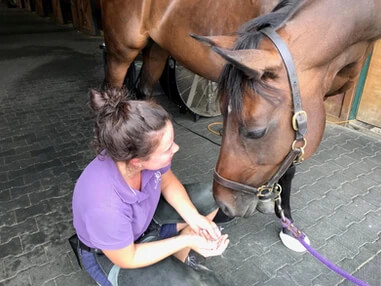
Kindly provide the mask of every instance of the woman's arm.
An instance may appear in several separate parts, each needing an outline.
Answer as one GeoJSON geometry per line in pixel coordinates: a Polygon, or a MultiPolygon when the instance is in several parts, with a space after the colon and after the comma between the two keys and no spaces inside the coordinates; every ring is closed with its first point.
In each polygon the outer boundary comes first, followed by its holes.
{"type": "Polygon", "coordinates": [[[113,250],[103,250],[103,253],[115,264],[122,268],[138,268],[148,266],[160,261],[169,256],[187,247],[190,247],[205,257],[220,255],[226,248],[229,242],[226,235],[219,238],[221,239],[214,241],[209,241],[195,234],[183,234],[181,235],[166,239],[152,242],[137,244],[133,243],[123,249],[113,250]]]}
{"type": "Polygon", "coordinates": [[[162,177],[161,193],[166,200],[178,213],[185,221],[196,233],[205,237],[209,239],[217,239],[222,235],[215,223],[210,221],[205,217],[199,214],[196,208],[193,204],[188,195],[184,187],[171,170],[168,170],[162,177]]]}
{"type": "Polygon", "coordinates": [[[138,244],[133,243],[126,247],[122,249],[114,250],[103,250],[103,253],[115,264],[122,268],[138,268],[150,265],[155,263],[173,254],[190,245],[192,240],[191,236],[187,235],[182,235],[166,239],[157,241],[138,244]]]}
{"type": "Polygon", "coordinates": [[[162,175],[161,192],[166,201],[171,205],[187,223],[190,218],[199,214],[197,210],[191,201],[184,187],[171,170],[170,168],[167,172],[162,175]]]}

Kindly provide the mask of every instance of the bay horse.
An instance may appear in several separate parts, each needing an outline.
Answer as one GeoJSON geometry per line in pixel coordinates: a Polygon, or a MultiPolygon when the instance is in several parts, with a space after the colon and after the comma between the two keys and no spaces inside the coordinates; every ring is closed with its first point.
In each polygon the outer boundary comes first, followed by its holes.
{"type": "MultiPolygon", "coordinates": [[[[325,112],[323,102],[326,97],[344,92],[356,83],[363,63],[370,52],[375,41],[381,37],[381,0],[292,0],[283,2],[270,13],[249,21],[240,29],[238,37],[234,37],[234,48],[227,49],[219,44],[218,37],[195,37],[227,61],[219,81],[219,94],[224,123],[222,145],[215,171],[215,179],[213,189],[215,199],[223,211],[230,216],[238,216],[247,217],[253,214],[260,196],[241,190],[248,189],[265,190],[269,192],[277,190],[269,188],[267,183],[287,159],[291,149],[298,150],[300,157],[306,159],[314,153],[320,144],[325,126],[325,112]],[[292,77],[287,70],[278,46],[274,45],[274,37],[280,37],[292,57],[297,77],[292,77]],[[295,96],[290,92],[300,85],[300,99],[301,111],[296,111],[294,107],[295,96]],[[303,126],[303,136],[295,139],[295,133],[303,126]],[[308,132],[306,127],[308,114],[308,132]],[[294,112],[298,113],[295,118],[294,112]]],[[[291,219],[289,196],[282,193],[282,204],[287,218],[291,219]]],[[[292,167],[285,175],[289,184],[294,172],[292,167]]]]}
{"type": "MultiPolygon", "coordinates": [[[[101,0],[102,23],[104,34],[104,39],[107,49],[107,60],[106,74],[104,82],[104,86],[121,87],[128,69],[141,50],[143,55],[143,64],[137,89],[141,99],[151,96],[154,85],[161,76],[169,54],[185,67],[195,73],[210,80],[217,82],[225,61],[208,48],[189,37],[189,34],[210,35],[231,35],[244,23],[255,17],[269,12],[281,0],[238,0],[234,1],[228,0],[211,1],[197,0],[132,0],[128,1],[110,0],[101,0]]],[[[233,42],[231,37],[220,37],[216,40],[225,47],[232,47],[233,42]]]]}
{"type": "MultiPolygon", "coordinates": [[[[137,89],[142,98],[149,97],[152,93],[154,85],[161,75],[169,54],[188,69],[197,74],[212,81],[218,81],[225,64],[226,60],[203,44],[216,45],[222,48],[232,48],[237,38],[237,32],[240,26],[257,16],[264,15],[274,9],[273,15],[280,17],[286,15],[292,2],[276,0],[239,0],[235,1],[227,0],[212,1],[176,0],[160,0],[156,1],[142,0],[121,1],[113,0],[101,1],[102,21],[105,43],[107,47],[106,72],[104,84],[116,87],[121,87],[128,69],[141,50],[143,54],[143,64],[137,89]],[[209,35],[201,38],[195,35],[209,35]]],[[[279,184],[283,187],[282,198],[282,205],[287,216],[291,219],[289,200],[291,189],[291,181],[296,170],[292,166],[280,179],[279,184]]],[[[220,187],[215,185],[214,193],[217,201],[221,203],[222,209],[230,216],[244,215],[225,207],[224,201],[220,187]]],[[[262,212],[267,213],[275,211],[271,204],[259,204],[257,209],[262,212]]],[[[222,156],[230,146],[226,141],[226,135],[223,140],[225,147],[221,150],[218,168],[224,163],[222,156]]]]}
{"type": "MultiPolygon", "coordinates": [[[[191,38],[198,38],[196,34],[210,35],[206,40],[225,48],[232,48],[237,36],[236,32],[242,24],[260,15],[264,15],[274,9],[277,15],[284,13],[284,9],[289,5],[289,1],[271,0],[241,0],[237,1],[221,0],[217,2],[206,1],[174,0],[176,1],[164,0],[156,1],[140,0],[126,1],[109,0],[101,2],[102,22],[105,43],[107,47],[106,70],[104,85],[109,85],[115,87],[121,87],[123,83],[127,70],[140,51],[144,52],[138,91],[142,98],[149,97],[152,93],[154,85],[161,75],[169,54],[188,69],[201,76],[213,81],[218,81],[226,61],[217,54],[203,44],[205,41],[198,42],[191,38]]],[[[283,201],[287,203],[291,187],[291,181],[295,168],[291,168],[280,181],[283,187],[283,201]]],[[[260,212],[274,212],[267,208],[259,207],[260,212]]]]}

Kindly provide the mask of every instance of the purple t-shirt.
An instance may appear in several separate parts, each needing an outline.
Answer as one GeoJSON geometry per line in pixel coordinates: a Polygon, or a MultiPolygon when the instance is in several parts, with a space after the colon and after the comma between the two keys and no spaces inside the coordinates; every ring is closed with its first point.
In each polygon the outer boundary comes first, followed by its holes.
{"type": "Polygon", "coordinates": [[[104,249],[108,250],[124,248],[140,237],[141,234],[146,230],[152,219],[155,211],[157,207],[161,191],[161,175],[168,171],[170,165],[157,171],[146,170],[142,170],[141,192],[130,187],[125,181],[117,168],[116,164],[108,155],[100,157],[96,157],[85,169],[77,181],[74,191],[72,204],[73,208],[73,221],[74,227],[79,238],[83,243],[92,248],[104,249]]]}

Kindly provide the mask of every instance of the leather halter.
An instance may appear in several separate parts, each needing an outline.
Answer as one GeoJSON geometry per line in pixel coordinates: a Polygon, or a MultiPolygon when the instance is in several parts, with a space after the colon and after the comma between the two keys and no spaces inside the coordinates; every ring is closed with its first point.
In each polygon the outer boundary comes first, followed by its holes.
{"type": "Polygon", "coordinates": [[[281,187],[278,183],[279,180],[293,163],[298,163],[303,161],[304,149],[307,143],[306,139],[304,137],[307,131],[307,113],[302,108],[298,79],[292,56],[287,46],[280,36],[271,28],[265,28],[259,31],[267,36],[273,43],[281,56],[287,71],[291,91],[293,106],[292,126],[295,132],[295,139],[292,144],[291,149],[276,172],[267,183],[257,188],[252,186],[229,180],[223,177],[214,169],[214,181],[219,184],[227,188],[242,192],[251,195],[255,195],[263,199],[271,198],[273,199],[278,197],[281,191],[281,187]],[[302,142],[303,146],[299,147],[296,147],[296,143],[302,142]]]}

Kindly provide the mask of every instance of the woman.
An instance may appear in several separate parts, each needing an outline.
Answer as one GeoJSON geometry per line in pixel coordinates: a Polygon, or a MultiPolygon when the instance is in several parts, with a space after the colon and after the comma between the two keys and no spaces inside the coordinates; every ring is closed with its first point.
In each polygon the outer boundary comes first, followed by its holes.
{"type": "Polygon", "coordinates": [[[168,114],[162,107],[150,101],[142,101],[128,100],[123,91],[114,89],[100,92],[94,90],[90,91],[90,106],[96,113],[95,136],[94,143],[98,155],[85,169],[76,183],[73,196],[73,221],[79,241],[77,245],[82,264],[89,274],[101,285],[130,285],[144,283],[148,285],[164,284],[156,281],[159,272],[167,276],[164,285],[201,285],[201,280],[210,279],[201,276],[189,267],[178,262],[189,262],[188,253],[192,249],[205,257],[221,255],[229,243],[227,235],[222,235],[213,220],[217,210],[210,191],[203,185],[192,185],[186,190],[170,169],[172,157],[180,148],[174,141],[174,130],[168,114]],[[192,201],[196,202],[198,210],[192,201]]]}

